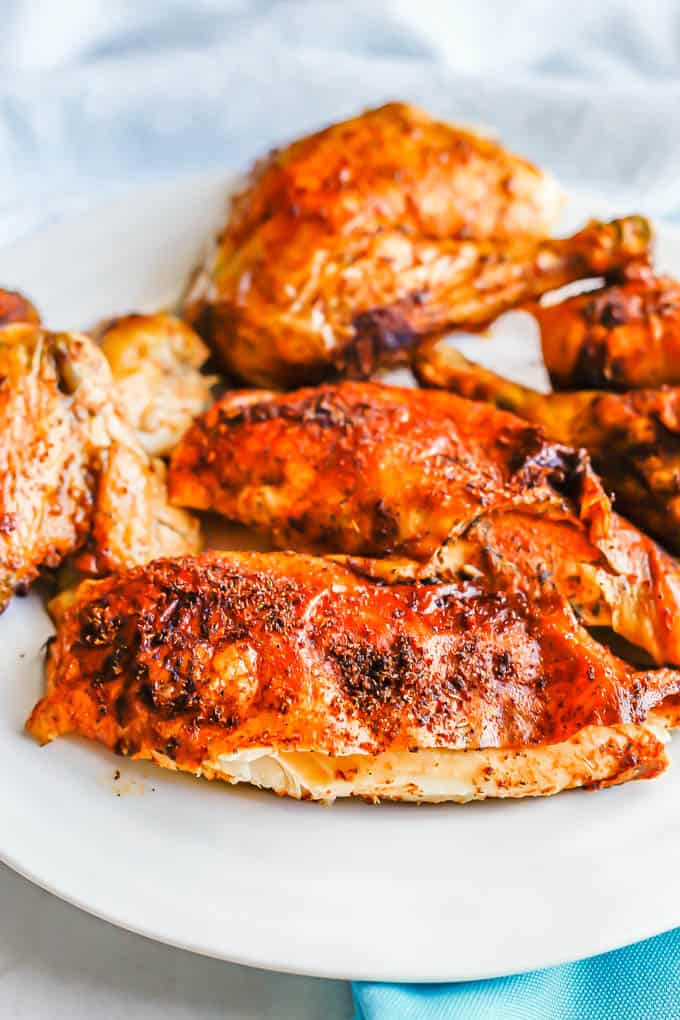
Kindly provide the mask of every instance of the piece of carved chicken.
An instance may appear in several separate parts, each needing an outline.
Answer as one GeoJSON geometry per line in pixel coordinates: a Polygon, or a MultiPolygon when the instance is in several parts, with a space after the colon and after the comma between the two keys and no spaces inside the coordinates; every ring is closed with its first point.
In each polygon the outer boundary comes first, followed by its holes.
{"type": "Polygon", "coordinates": [[[395,575],[483,577],[500,588],[520,590],[530,595],[556,586],[588,624],[610,627],[662,663],[680,663],[680,570],[674,559],[614,512],[584,452],[547,440],[542,430],[508,413],[443,392],[347,382],[278,395],[261,391],[229,392],[194,424],[172,456],[169,475],[170,498],[180,506],[215,511],[261,531],[276,547],[365,557],[390,556],[395,575]]]}
{"type": "Polygon", "coordinates": [[[251,783],[288,795],[328,801],[351,794],[376,799],[439,801],[554,794],[567,788],[603,786],[655,776],[667,767],[664,702],[680,689],[680,673],[669,670],[636,673],[591,638],[556,594],[530,604],[521,593],[504,594],[470,583],[387,583],[364,577],[345,565],[300,554],[215,553],[157,562],[99,581],[87,581],[52,604],[58,632],[48,651],[46,695],[34,709],[27,728],[42,743],[72,732],[101,742],[118,753],[213,779],[251,783]]]}
{"type": "Polygon", "coordinates": [[[467,359],[445,341],[426,343],[414,358],[414,368],[423,383],[451,390],[474,400],[485,400],[543,426],[547,434],[556,441],[587,449],[607,487],[615,494],[617,508],[660,540],[676,554],[680,554],[680,387],[665,386],[619,393],[584,391],[543,394],[505,379],[467,359]]]}
{"type": "Polygon", "coordinates": [[[14,590],[25,588],[38,574],[41,567],[57,567],[68,554],[76,554],[79,569],[99,573],[148,560],[158,555],[197,551],[199,539],[198,526],[191,515],[168,504],[164,464],[149,459],[114,401],[111,373],[102,353],[87,336],[69,333],[51,333],[25,322],[0,328],[0,608],[4,608],[14,590]]]}
{"type": "Polygon", "coordinates": [[[622,390],[657,387],[663,384],[680,384],[680,283],[668,277],[655,277],[643,272],[639,278],[580,294],[557,303],[538,307],[533,310],[540,327],[544,360],[555,389],[591,389],[622,390]]]}
{"type": "Polygon", "coordinates": [[[184,314],[215,349],[227,371],[245,382],[282,389],[343,374],[365,377],[382,366],[405,361],[409,347],[419,336],[455,326],[479,328],[506,310],[573,280],[610,272],[649,255],[650,223],[636,215],[610,224],[592,223],[569,240],[546,240],[561,205],[553,182],[534,167],[485,138],[435,120],[411,106],[392,103],[293,143],[255,166],[244,189],[233,199],[227,222],[205,264],[189,289],[184,314]]]}

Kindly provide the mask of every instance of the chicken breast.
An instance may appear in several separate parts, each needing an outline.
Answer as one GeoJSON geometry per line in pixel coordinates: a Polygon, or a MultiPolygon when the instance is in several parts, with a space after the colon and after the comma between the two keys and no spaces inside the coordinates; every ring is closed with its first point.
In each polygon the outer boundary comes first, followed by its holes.
{"type": "Polygon", "coordinates": [[[195,552],[199,547],[199,529],[193,516],[168,504],[163,464],[149,460],[115,404],[110,370],[104,357],[91,340],[79,334],[51,333],[31,324],[16,324],[0,330],[0,607],[4,608],[12,592],[31,583],[42,566],[57,567],[67,555],[78,553],[78,567],[96,573],[149,560],[155,556],[195,552]]]}
{"type": "Polygon", "coordinates": [[[250,782],[293,796],[328,800],[353,794],[375,799],[462,801],[490,796],[516,797],[553,793],[576,786],[601,786],[659,774],[667,765],[662,731],[649,714],[680,689],[680,675],[669,670],[637,674],[591,639],[558,597],[532,607],[523,596],[493,593],[469,584],[389,584],[367,580],[339,563],[296,554],[210,553],[194,558],[160,561],[96,582],[87,582],[52,605],[58,632],[48,651],[47,692],[28,719],[28,730],[43,743],[65,733],[78,733],[123,754],[211,778],[250,782]]]}
{"type": "Polygon", "coordinates": [[[169,454],[196,417],[210,405],[216,376],[204,374],[201,370],[210,355],[208,349],[195,332],[177,317],[164,313],[150,314],[132,314],[106,322],[99,329],[97,337],[110,365],[115,384],[116,399],[127,420],[135,430],[145,451],[152,456],[165,456],[169,454]]]}
{"type": "Polygon", "coordinates": [[[169,479],[170,498],[181,506],[213,510],[263,532],[277,547],[369,557],[391,555],[395,570],[413,573],[416,559],[420,576],[481,576],[500,588],[519,588],[532,596],[543,588],[556,586],[588,625],[610,627],[662,663],[680,664],[680,569],[671,557],[615,513],[584,453],[547,440],[541,430],[510,414],[445,393],[348,382],[278,395],[256,391],[227,394],[192,427],[172,457],[169,479]]]}
{"type": "Polygon", "coordinates": [[[545,240],[561,203],[551,179],[491,141],[434,120],[414,107],[391,103],[296,142],[255,166],[243,191],[235,197],[215,247],[189,289],[183,314],[219,355],[227,372],[249,383],[283,389],[340,375],[366,377],[383,365],[403,362],[412,343],[421,335],[456,326],[481,327],[507,309],[578,278],[608,272],[648,255],[651,236],[648,221],[634,216],[608,224],[592,223],[571,239],[545,240]]]}

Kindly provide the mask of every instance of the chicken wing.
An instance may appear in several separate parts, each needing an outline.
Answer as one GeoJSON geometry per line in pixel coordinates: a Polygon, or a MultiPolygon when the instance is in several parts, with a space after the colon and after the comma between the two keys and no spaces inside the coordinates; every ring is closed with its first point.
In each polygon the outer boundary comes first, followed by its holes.
{"type": "Polygon", "coordinates": [[[0,329],[0,607],[4,607],[12,592],[32,582],[42,566],[55,567],[69,554],[81,549],[80,565],[96,571],[143,562],[157,555],[197,551],[198,527],[190,515],[168,505],[162,464],[149,461],[113,402],[111,374],[103,355],[87,337],[76,334],[49,333],[31,324],[16,324],[0,329]]]}
{"type": "Polygon", "coordinates": [[[200,372],[209,356],[208,349],[193,330],[175,316],[163,313],[145,315],[133,314],[109,321],[102,326],[96,336],[109,362],[115,383],[117,401],[129,423],[133,426],[145,451],[152,456],[164,456],[170,453],[196,416],[206,409],[212,401],[211,391],[217,377],[200,372]]]}
{"type": "Polygon", "coordinates": [[[656,387],[663,384],[680,384],[680,284],[671,278],[643,275],[639,278],[577,295],[558,303],[534,308],[540,328],[544,359],[555,389],[590,389],[621,390],[656,387]]]}
{"type": "Polygon", "coordinates": [[[680,570],[668,554],[614,513],[584,453],[547,441],[541,431],[512,415],[444,393],[348,382],[279,395],[258,391],[227,394],[194,424],[172,456],[169,479],[170,499],[179,505],[212,510],[262,531],[278,547],[366,556],[407,557],[406,566],[395,561],[395,570],[413,572],[415,559],[421,576],[465,574],[485,577],[501,587],[518,587],[528,592],[555,584],[588,624],[609,626],[662,663],[680,663],[680,570]]]}
{"type": "Polygon", "coordinates": [[[616,505],[628,516],[662,541],[675,553],[680,553],[680,387],[662,387],[619,394],[590,391],[542,394],[502,378],[491,371],[469,361],[444,341],[424,344],[414,357],[414,369],[423,383],[447,389],[474,400],[487,400],[544,427],[547,434],[555,441],[587,449],[597,470],[616,497],[616,505]]]}
{"type": "Polygon", "coordinates": [[[680,674],[669,670],[637,674],[590,638],[561,600],[553,598],[533,607],[521,596],[492,593],[468,584],[377,584],[334,562],[295,554],[211,553],[199,557],[159,561],[98,582],[87,582],[53,604],[58,633],[48,652],[47,693],[33,711],[27,728],[41,743],[70,732],[100,741],[116,752],[210,778],[250,782],[283,794],[329,801],[339,796],[438,801],[551,794],[570,787],[603,786],[656,775],[667,766],[662,729],[650,713],[680,689],[680,674]]]}
{"type": "Polygon", "coordinates": [[[207,339],[231,374],[253,384],[285,388],[342,374],[365,377],[384,364],[401,363],[416,337],[457,325],[481,327],[508,308],[575,279],[607,272],[648,254],[651,230],[647,221],[637,216],[607,224],[593,223],[569,240],[543,240],[555,208],[539,172],[491,143],[432,120],[420,112],[397,104],[376,110],[298,142],[255,167],[245,190],[234,199],[228,220],[203,270],[197,275],[185,302],[185,317],[207,339]]]}

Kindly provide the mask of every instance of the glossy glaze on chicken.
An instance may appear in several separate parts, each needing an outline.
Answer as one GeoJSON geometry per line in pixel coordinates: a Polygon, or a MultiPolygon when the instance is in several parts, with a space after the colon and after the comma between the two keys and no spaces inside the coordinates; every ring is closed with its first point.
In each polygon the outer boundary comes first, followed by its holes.
{"type": "MultiPolygon", "coordinates": [[[[433,799],[466,799],[484,795],[519,796],[581,785],[601,785],[654,775],[667,765],[660,737],[646,723],[650,713],[680,688],[680,674],[668,670],[637,674],[591,639],[558,597],[530,605],[523,596],[493,593],[469,584],[376,583],[333,561],[297,554],[209,553],[200,557],[159,561],[98,582],[85,582],[77,592],[61,596],[54,607],[58,633],[49,650],[47,692],[28,722],[28,730],[43,743],[70,731],[101,741],[119,753],[208,776],[238,780],[240,763],[268,756],[279,768],[304,766],[304,756],[331,756],[336,772],[327,788],[298,790],[298,795],[333,796],[373,763],[382,779],[361,788],[365,796],[423,799],[423,791],[412,779],[409,756],[423,752],[489,752],[473,759],[476,771],[464,795],[445,796],[447,784],[431,791],[433,799]],[[554,755],[557,746],[562,754],[560,781],[542,778],[539,751],[554,755]]],[[[269,783],[281,792],[295,792],[284,780],[269,783]]],[[[445,773],[451,761],[433,756],[445,773]]]]}
{"type": "MultiPolygon", "coordinates": [[[[674,560],[614,512],[584,454],[547,440],[541,431],[517,417],[449,394],[360,383],[343,383],[278,396],[257,391],[227,394],[198,421],[174,453],[169,474],[170,498],[182,506],[213,510],[264,532],[277,547],[368,556],[389,555],[422,561],[421,574],[481,574],[498,584],[532,592],[555,584],[589,624],[610,626],[661,662],[680,663],[680,572],[674,560]]],[[[412,562],[402,568],[413,573],[412,562]]]]}
{"type": "Polygon", "coordinates": [[[415,355],[414,368],[423,384],[441,387],[475,400],[486,400],[545,428],[546,434],[556,441],[587,449],[607,488],[615,494],[617,508],[660,540],[674,553],[680,553],[680,387],[662,386],[656,389],[631,390],[626,393],[583,391],[542,394],[507,380],[465,358],[447,342],[426,343],[415,355]]]}
{"type": "Polygon", "coordinates": [[[665,384],[680,384],[680,284],[674,279],[642,273],[639,278],[606,286],[559,302],[537,307],[534,312],[540,327],[544,359],[555,389],[588,389],[622,390],[655,387],[665,384]]]}
{"type": "Polygon", "coordinates": [[[366,377],[382,365],[403,362],[418,336],[454,326],[481,327],[505,310],[573,280],[609,272],[648,255],[651,236],[648,221],[636,216],[608,224],[594,223],[566,241],[545,239],[559,206],[554,185],[531,166],[486,139],[436,121],[412,107],[392,103],[292,144],[255,167],[244,189],[235,199],[213,252],[191,287],[185,305],[185,316],[212,345],[230,374],[252,384],[285,388],[340,375],[366,377]]]}

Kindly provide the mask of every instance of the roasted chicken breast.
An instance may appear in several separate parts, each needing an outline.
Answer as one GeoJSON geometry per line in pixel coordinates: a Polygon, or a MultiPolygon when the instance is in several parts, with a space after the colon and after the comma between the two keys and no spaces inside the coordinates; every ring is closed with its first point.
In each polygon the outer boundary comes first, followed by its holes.
{"type": "Polygon", "coordinates": [[[654,387],[664,384],[680,384],[680,283],[670,278],[642,274],[639,278],[606,286],[559,302],[535,308],[534,312],[540,327],[544,359],[555,389],[595,389],[618,390],[654,387]]]}
{"type": "Polygon", "coordinates": [[[194,331],[180,319],[167,313],[133,314],[108,321],[101,326],[96,336],[109,362],[115,385],[116,399],[128,421],[136,431],[143,447],[151,456],[164,456],[170,453],[196,416],[206,409],[212,401],[211,390],[217,378],[201,371],[209,356],[209,350],[194,331]]]}
{"type": "Polygon", "coordinates": [[[543,426],[548,436],[556,441],[587,449],[606,486],[615,494],[616,504],[627,516],[654,535],[676,554],[680,553],[680,386],[616,393],[586,391],[543,394],[505,379],[467,359],[447,343],[442,341],[424,345],[414,358],[414,369],[424,384],[442,387],[474,400],[485,400],[543,426]]]}
{"type": "Polygon", "coordinates": [[[4,607],[13,590],[27,586],[37,575],[41,566],[55,567],[69,554],[79,551],[78,565],[97,572],[146,561],[158,555],[198,551],[198,527],[191,515],[168,504],[163,464],[149,460],[113,401],[111,374],[104,356],[88,338],[79,334],[50,333],[27,323],[0,328],[0,607],[4,607]]]}
{"type": "Polygon", "coordinates": [[[680,674],[667,670],[637,674],[592,640],[557,596],[533,606],[520,595],[492,593],[468,584],[376,584],[338,563],[296,554],[211,553],[199,557],[159,561],[97,582],[86,582],[52,604],[58,632],[48,651],[47,692],[32,713],[27,728],[41,743],[70,732],[101,741],[116,752],[211,778],[251,782],[282,794],[326,800],[354,794],[370,798],[438,801],[551,794],[570,787],[601,786],[657,775],[667,764],[662,731],[649,714],[680,688],[680,674]]]}
{"type": "Polygon", "coordinates": [[[421,335],[455,326],[480,327],[507,309],[570,281],[611,271],[649,254],[649,222],[637,216],[607,224],[594,223],[567,240],[544,240],[558,207],[553,186],[534,168],[487,140],[435,121],[414,108],[393,103],[294,143],[255,167],[244,190],[233,199],[227,223],[189,291],[183,314],[212,345],[229,373],[251,384],[285,388],[342,374],[365,377],[382,365],[403,362],[413,341],[421,335]]]}
{"type": "Polygon", "coordinates": [[[394,570],[413,573],[415,559],[421,576],[483,576],[501,588],[518,588],[532,594],[554,584],[588,624],[610,627],[662,663],[680,663],[680,571],[675,560],[615,513],[584,453],[547,440],[541,430],[515,416],[441,392],[348,382],[279,395],[258,391],[228,393],[190,428],[171,460],[169,486],[171,499],[179,505],[215,511],[265,533],[277,547],[368,556],[407,557],[406,565],[393,559],[394,570]]]}

